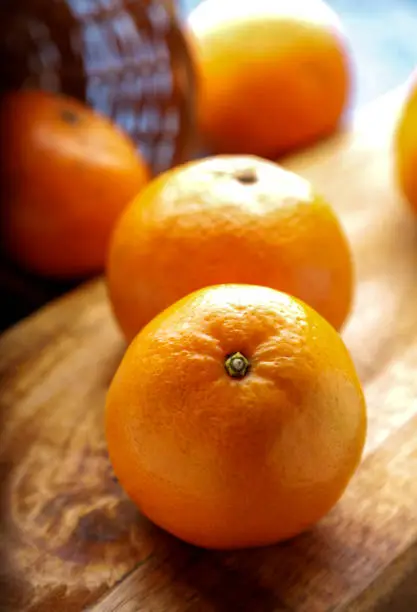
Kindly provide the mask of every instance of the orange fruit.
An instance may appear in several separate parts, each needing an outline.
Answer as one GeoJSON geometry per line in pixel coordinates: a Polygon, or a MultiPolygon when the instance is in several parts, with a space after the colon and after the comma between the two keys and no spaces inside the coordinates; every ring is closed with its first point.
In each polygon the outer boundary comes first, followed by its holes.
{"type": "Polygon", "coordinates": [[[351,88],[351,72],[347,42],[338,17],[322,0],[279,0],[231,1],[205,0],[194,9],[189,17],[189,26],[196,40],[195,58],[200,80],[198,119],[199,129],[204,142],[213,153],[250,153],[266,157],[274,157],[310,143],[335,131],[348,101],[351,88]]]}
{"type": "Polygon", "coordinates": [[[394,149],[395,169],[397,182],[401,191],[413,210],[417,213],[417,70],[411,80],[411,85],[402,108],[397,122],[394,141],[394,149]]]}
{"type": "Polygon", "coordinates": [[[41,91],[21,91],[9,95],[3,100],[0,111],[2,130],[2,183],[4,196],[0,213],[2,243],[11,258],[33,272],[52,277],[83,276],[103,269],[111,231],[121,211],[149,179],[149,170],[129,138],[106,118],[94,112],[77,101],[41,91]]]}
{"type": "Polygon", "coordinates": [[[365,402],[354,366],[340,336],[324,319],[308,306],[287,295],[265,287],[238,285],[223,285],[204,289],[185,297],[152,320],[131,343],[108,390],[105,423],[109,454],[117,477],[127,493],[147,517],[161,527],[187,542],[209,548],[237,548],[270,544],[294,536],[317,522],[340,498],[360,461],[366,430],[365,402]]]}
{"type": "Polygon", "coordinates": [[[107,269],[109,292],[115,314],[128,341],[155,315],[188,293],[206,286],[225,283],[241,283],[267,286],[284,291],[302,299],[316,309],[339,329],[348,315],[352,298],[353,276],[350,249],[338,220],[327,203],[315,193],[307,181],[271,162],[254,157],[220,156],[189,163],[166,172],[150,183],[126,209],[117,224],[111,241],[107,269]]]}

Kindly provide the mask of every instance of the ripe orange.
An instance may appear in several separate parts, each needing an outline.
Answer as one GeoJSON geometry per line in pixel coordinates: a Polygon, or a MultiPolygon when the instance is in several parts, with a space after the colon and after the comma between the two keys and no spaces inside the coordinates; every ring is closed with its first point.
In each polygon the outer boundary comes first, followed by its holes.
{"type": "Polygon", "coordinates": [[[117,218],[122,210],[148,180],[149,172],[130,139],[107,119],[74,100],[40,91],[24,91],[8,95],[2,102],[0,119],[2,128],[2,184],[4,195],[1,210],[1,238],[3,246],[13,259],[33,272],[53,277],[65,277],[86,275],[103,269],[111,231],[117,218]]]}
{"type": "Polygon", "coordinates": [[[115,315],[129,341],[156,314],[190,292],[206,286],[224,283],[241,283],[267,286],[287,292],[307,302],[338,328],[342,325],[350,309],[353,284],[352,263],[348,244],[337,219],[329,206],[315,194],[307,181],[273,163],[255,157],[219,156],[190,163],[166,172],[149,184],[127,208],[118,222],[111,241],[107,270],[109,292],[115,315]]]}
{"type": "Polygon", "coordinates": [[[366,418],[364,398],[352,361],[338,333],[320,315],[304,304],[287,295],[265,287],[225,285],[204,289],[184,298],[159,315],[144,328],[129,347],[109,389],[106,408],[106,433],[111,461],[120,483],[146,516],[169,532],[191,543],[210,548],[234,548],[263,545],[292,537],[318,521],[340,498],[360,460],[365,438],[366,418]]]}
{"type": "Polygon", "coordinates": [[[197,42],[196,59],[200,80],[198,122],[202,138],[211,151],[218,153],[249,153],[274,158],[295,148],[306,145],[330,133],[337,127],[348,100],[351,87],[351,76],[346,39],[336,14],[322,0],[239,0],[233,1],[205,0],[190,14],[189,25],[197,42]]]}
{"type": "Polygon", "coordinates": [[[396,177],[399,186],[402,193],[409,203],[412,209],[417,213],[417,72],[416,70],[411,81],[411,85],[397,123],[394,142],[394,153],[396,177]]]}

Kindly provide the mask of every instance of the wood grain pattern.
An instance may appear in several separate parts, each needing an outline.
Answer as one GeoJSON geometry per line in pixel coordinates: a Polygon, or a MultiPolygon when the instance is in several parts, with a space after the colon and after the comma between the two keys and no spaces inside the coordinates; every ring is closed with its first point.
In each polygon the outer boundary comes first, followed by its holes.
{"type": "Polygon", "coordinates": [[[151,612],[294,611],[301,612],[389,610],[417,610],[417,470],[417,225],[396,193],[392,179],[390,149],[392,128],[404,91],[400,90],[371,105],[357,119],[355,130],[285,163],[312,180],[337,208],[351,240],[356,261],[358,285],[355,307],[344,334],[365,387],[369,410],[369,434],[364,461],[340,503],[317,527],[291,542],[269,548],[228,553],[207,552],[185,544],[159,530],[142,517],[122,493],[109,466],[103,434],[102,412],[106,390],[125,347],[111,317],[102,280],[96,281],[54,303],[5,334],[0,341],[0,448],[1,516],[0,608],[9,611],[73,612],[87,608],[93,612],[151,612]]]}

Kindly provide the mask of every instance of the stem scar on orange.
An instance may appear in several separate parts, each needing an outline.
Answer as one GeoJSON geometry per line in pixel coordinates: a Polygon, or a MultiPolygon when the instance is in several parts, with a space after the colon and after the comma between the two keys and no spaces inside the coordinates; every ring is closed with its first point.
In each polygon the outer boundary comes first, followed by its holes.
{"type": "Polygon", "coordinates": [[[118,217],[124,208],[150,178],[148,167],[127,135],[120,130],[108,119],[73,99],[36,90],[9,93],[2,100],[0,107],[2,162],[1,174],[4,193],[0,215],[2,245],[11,258],[30,271],[46,276],[59,278],[85,276],[103,270],[111,232],[118,217]]]}
{"type": "Polygon", "coordinates": [[[155,315],[182,297],[199,288],[224,283],[239,283],[269,286],[300,298],[318,311],[337,328],[341,327],[350,311],[353,289],[353,265],[349,246],[339,221],[329,205],[315,192],[309,182],[271,162],[252,156],[214,156],[169,170],[150,183],[126,209],[117,224],[111,242],[107,267],[109,293],[115,314],[128,341],[155,315]]]}
{"type": "Polygon", "coordinates": [[[109,453],[117,478],[130,497],[153,522],[185,541],[208,548],[237,548],[270,544],[294,536],[312,525],[327,513],[342,495],[360,461],[366,435],[366,413],[364,397],[352,360],[339,334],[316,312],[300,301],[269,288],[239,285],[224,285],[203,289],[183,298],[152,320],[131,343],[112,382],[107,396],[105,424],[109,453]]]}

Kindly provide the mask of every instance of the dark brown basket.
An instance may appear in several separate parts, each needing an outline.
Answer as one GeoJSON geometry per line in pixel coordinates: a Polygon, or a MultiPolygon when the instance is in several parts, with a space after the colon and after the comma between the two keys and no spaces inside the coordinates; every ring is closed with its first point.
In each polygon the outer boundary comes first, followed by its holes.
{"type": "MultiPolygon", "coordinates": [[[[110,117],[132,136],[155,174],[184,161],[193,154],[195,77],[187,39],[180,26],[174,2],[166,0],[0,0],[0,94],[11,89],[34,87],[75,97],[110,117]]],[[[53,283],[25,274],[0,258],[0,292],[2,299],[0,311],[0,330],[38,308],[41,304],[67,289],[69,285],[53,283]]]]}
{"type": "Polygon", "coordinates": [[[0,0],[0,85],[2,89],[36,87],[73,96],[111,117],[136,140],[155,173],[177,164],[189,156],[192,145],[194,110],[194,73],[186,40],[179,24],[174,4],[165,0],[0,0]]]}

